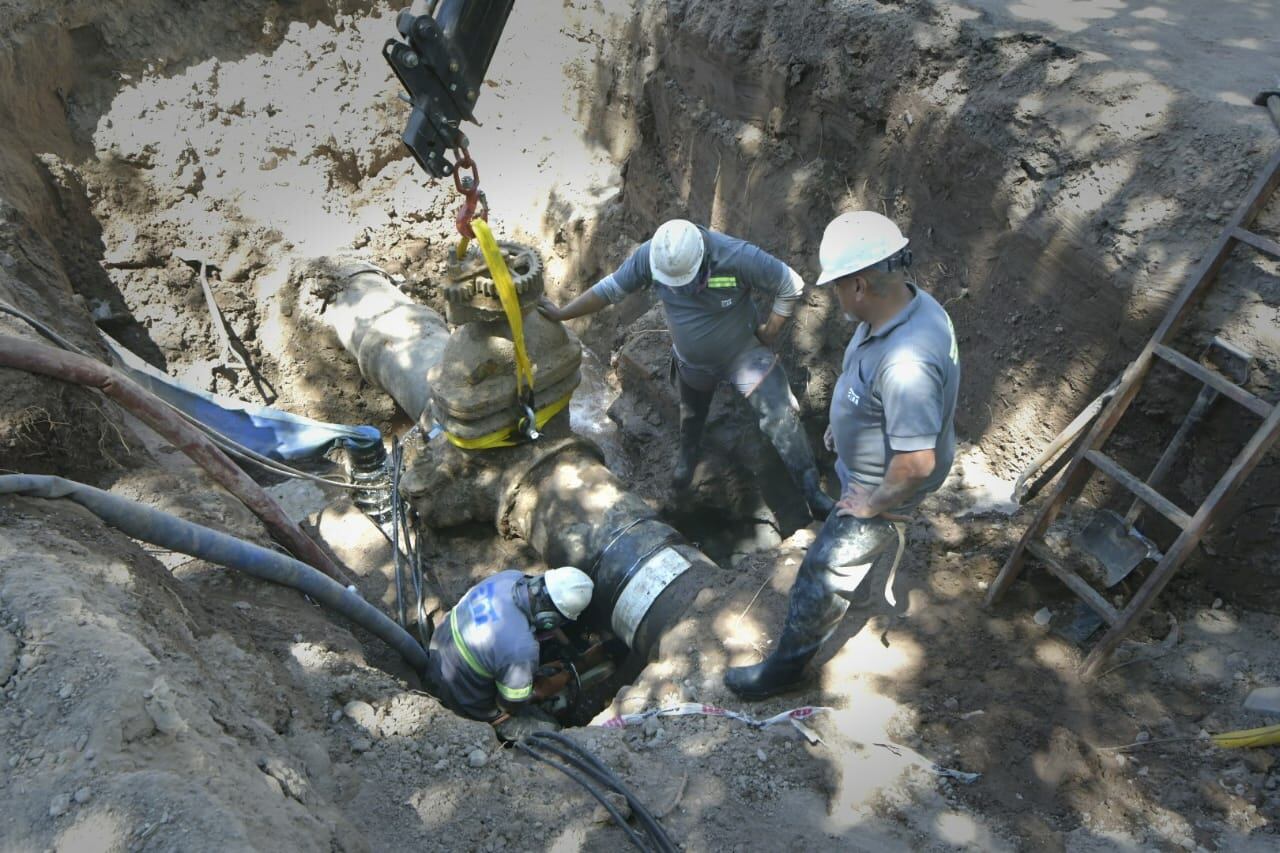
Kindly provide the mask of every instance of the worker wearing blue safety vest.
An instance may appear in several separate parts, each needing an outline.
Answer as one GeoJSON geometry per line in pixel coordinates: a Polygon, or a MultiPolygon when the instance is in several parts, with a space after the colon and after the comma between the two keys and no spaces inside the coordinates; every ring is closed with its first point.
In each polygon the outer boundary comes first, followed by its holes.
{"type": "Polygon", "coordinates": [[[680,447],[671,482],[678,494],[690,485],[697,461],[698,447],[714,393],[721,381],[733,385],[755,411],[761,431],[769,438],[805,499],[813,518],[825,518],[834,502],[822,491],[813,453],[798,418],[798,406],[777,355],[771,349],[801,295],[803,280],[791,267],[752,244],[678,219],[666,222],[616,270],[561,308],[544,297],[537,308],[549,319],[563,321],[591,314],[651,286],[661,303],[672,338],[672,368],[680,399],[680,447]],[[757,292],[773,299],[769,316],[761,323],[752,299],[757,292]]]}
{"type": "Polygon", "coordinates": [[[566,622],[575,621],[590,603],[594,582],[576,567],[560,567],[539,576],[527,576],[516,570],[501,571],[471,588],[455,606],[432,636],[427,672],[427,689],[455,713],[494,724],[500,736],[511,741],[532,731],[555,727],[554,721],[531,707],[534,675],[539,666],[540,640],[551,639],[566,622]]]}

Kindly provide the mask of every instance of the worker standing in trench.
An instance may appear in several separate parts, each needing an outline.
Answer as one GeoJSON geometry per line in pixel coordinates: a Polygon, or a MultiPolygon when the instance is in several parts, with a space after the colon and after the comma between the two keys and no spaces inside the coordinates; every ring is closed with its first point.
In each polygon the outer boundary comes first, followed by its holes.
{"type": "Polygon", "coordinates": [[[828,224],[820,248],[822,271],[816,286],[831,288],[844,315],[860,322],[844,354],[842,371],[833,393],[825,444],[837,453],[836,469],[843,495],[806,554],[789,595],[788,615],[774,652],[760,664],[727,669],[724,684],[743,698],[763,699],[802,683],[806,667],[850,607],[848,599],[868,577],[876,562],[896,550],[888,582],[890,586],[903,550],[906,515],[943,482],[953,462],[955,445],[954,418],[960,373],[957,345],[951,320],[938,302],[906,278],[911,259],[908,241],[892,221],[872,211],[844,213],[828,224]]]}
{"type": "Polygon", "coordinates": [[[754,409],[761,429],[777,450],[815,519],[825,518],[835,503],[822,490],[813,452],[798,420],[798,406],[777,355],[770,349],[791,314],[804,286],[801,277],[786,264],[750,243],[676,219],[659,226],[652,239],[638,247],[619,268],[562,308],[543,297],[538,310],[551,320],[564,321],[595,313],[643,288],[653,285],[662,304],[673,342],[673,371],[680,395],[679,453],[672,480],[677,493],[689,487],[697,461],[699,444],[715,390],[721,381],[730,382],[754,409]],[[750,295],[759,291],[774,297],[768,320],[760,324],[750,295]]]}
{"type": "Polygon", "coordinates": [[[554,637],[566,622],[575,621],[590,603],[594,583],[585,573],[574,567],[560,567],[539,576],[527,576],[513,569],[497,573],[471,588],[453,608],[431,638],[426,677],[429,692],[457,714],[493,724],[500,738],[511,742],[535,731],[559,728],[555,721],[529,704],[533,696],[534,675],[540,664],[540,639],[554,637]]]}

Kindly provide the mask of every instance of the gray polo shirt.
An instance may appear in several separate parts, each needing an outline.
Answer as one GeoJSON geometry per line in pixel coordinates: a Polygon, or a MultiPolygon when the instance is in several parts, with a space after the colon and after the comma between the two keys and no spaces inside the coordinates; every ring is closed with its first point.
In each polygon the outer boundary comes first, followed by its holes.
{"type": "Polygon", "coordinates": [[[509,702],[526,702],[532,695],[533,675],[539,663],[539,645],[535,637],[527,607],[517,602],[513,589],[525,577],[520,571],[508,570],[493,575],[470,589],[435,631],[430,646],[428,678],[446,703],[478,719],[486,719],[495,713],[497,695],[509,702]]]}
{"type": "Polygon", "coordinates": [[[750,243],[699,227],[705,242],[704,263],[709,264],[709,278],[704,286],[668,287],[654,281],[650,264],[650,243],[646,241],[613,273],[595,284],[591,289],[612,304],[646,287],[653,286],[662,304],[677,356],[691,367],[717,372],[747,349],[759,345],[755,332],[759,322],[751,297],[751,292],[761,292],[774,297],[772,312],[789,317],[803,287],[803,281],[797,273],[778,259],[750,243]]]}
{"type": "Polygon", "coordinates": [[[911,286],[914,297],[895,317],[872,335],[866,322],[859,325],[845,352],[842,371],[833,393],[829,416],[838,456],[836,469],[844,491],[851,480],[872,489],[881,482],[893,453],[934,449],[937,463],[929,479],[913,497],[897,509],[911,509],[944,482],[955,457],[954,417],[960,374],[957,345],[951,321],[944,309],[928,293],[911,286]]]}

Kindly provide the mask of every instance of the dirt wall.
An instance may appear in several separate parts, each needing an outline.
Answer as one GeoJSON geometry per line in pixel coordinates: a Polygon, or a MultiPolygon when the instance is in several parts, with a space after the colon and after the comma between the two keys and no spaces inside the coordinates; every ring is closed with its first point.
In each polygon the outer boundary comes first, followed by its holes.
{"type": "MultiPolygon", "coordinates": [[[[757,242],[814,280],[821,229],[837,211],[877,209],[897,220],[913,242],[916,279],[946,306],[956,325],[964,372],[956,422],[961,438],[979,445],[999,473],[1011,478],[1136,356],[1278,144],[1266,112],[1216,89],[1223,81],[1150,73],[1139,48],[1117,39],[1111,56],[1045,34],[1046,28],[999,26],[960,3],[723,4],[689,1],[641,4],[641,29],[654,35],[652,42],[619,42],[611,61],[601,63],[595,85],[610,94],[584,116],[588,131],[606,147],[627,139],[624,193],[610,220],[574,247],[584,283],[608,269],[665,217],[685,216],[757,242]],[[629,117],[632,133],[617,130],[629,117]]],[[[1178,341],[1183,351],[1196,356],[1216,333],[1258,357],[1247,386],[1268,400],[1280,381],[1280,288],[1276,261],[1244,249],[1223,273],[1221,283],[1178,341]]],[[[811,434],[820,435],[842,350],[852,331],[827,295],[811,292],[782,350],[794,389],[809,415],[811,434]]],[[[1159,369],[1109,447],[1133,471],[1148,472],[1199,390],[1190,381],[1159,369]]],[[[1183,507],[1196,507],[1259,423],[1231,405],[1217,406],[1163,486],[1183,507]]],[[[1222,583],[1223,593],[1269,607],[1236,578],[1275,577],[1280,570],[1266,554],[1232,545],[1240,570],[1222,583]]],[[[1229,520],[1266,501],[1279,457],[1272,452],[1227,512],[1229,520]]],[[[627,338],[617,332],[649,306],[637,298],[584,338],[612,352],[627,338]]],[[[1280,233],[1280,204],[1273,204],[1258,226],[1263,233],[1280,233]]],[[[1166,543],[1174,532],[1155,524],[1152,535],[1166,543]]],[[[1195,566],[1217,572],[1218,562],[1200,559],[1195,566]]]]}

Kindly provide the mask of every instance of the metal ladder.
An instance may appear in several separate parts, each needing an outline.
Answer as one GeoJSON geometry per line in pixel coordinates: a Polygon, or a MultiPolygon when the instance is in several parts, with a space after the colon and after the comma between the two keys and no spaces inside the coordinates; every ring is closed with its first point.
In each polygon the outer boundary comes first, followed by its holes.
{"type": "Polygon", "coordinates": [[[1280,405],[1269,404],[1211,369],[1172,348],[1173,340],[1201,297],[1210,289],[1233,250],[1240,245],[1280,258],[1280,244],[1249,230],[1280,184],[1280,149],[1271,158],[1207,256],[1200,263],[1146,346],[1121,377],[1119,387],[1071,458],[1070,463],[988,590],[985,603],[989,607],[999,600],[1020,573],[1029,552],[1102,618],[1109,628],[1080,667],[1085,678],[1093,677],[1187,558],[1217,519],[1223,506],[1280,437],[1280,405]],[[1193,514],[1189,514],[1103,452],[1104,445],[1141,388],[1158,358],[1262,418],[1262,423],[1193,514]],[[1042,538],[1067,500],[1079,494],[1094,471],[1105,475],[1172,522],[1181,532],[1124,608],[1119,610],[1075,571],[1061,563],[1048,549],[1042,538]]]}

